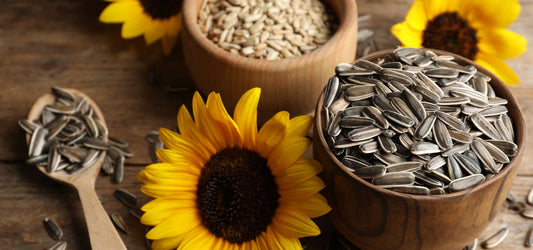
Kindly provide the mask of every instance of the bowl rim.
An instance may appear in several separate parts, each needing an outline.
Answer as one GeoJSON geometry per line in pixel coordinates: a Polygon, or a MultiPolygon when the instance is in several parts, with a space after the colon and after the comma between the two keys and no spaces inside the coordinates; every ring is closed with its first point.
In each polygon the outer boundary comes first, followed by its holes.
{"type": "MultiPolygon", "coordinates": [[[[205,34],[201,32],[197,22],[198,14],[206,0],[184,0],[182,10],[182,28],[188,32],[192,40],[208,53],[219,60],[226,61],[230,64],[252,69],[260,69],[266,67],[283,69],[300,67],[302,61],[309,62],[316,60],[315,57],[319,60],[329,56],[328,52],[337,48],[339,44],[346,42],[343,38],[346,33],[353,32],[357,33],[358,20],[357,16],[357,5],[355,0],[319,0],[332,10],[339,23],[338,27],[328,41],[309,53],[294,57],[271,60],[252,58],[239,55],[235,55],[221,48],[208,38],[205,34]],[[341,2],[340,15],[335,9],[330,7],[328,2],[336,2],[337,1],[341,2]]],[[[354,40],[353,43],[358,42],[354,40]]]]}
{"type": "MultiPolygon", "coordinates": [[[[469,59],[453,53],[437,49],[421,48],[424,51],[430,51],[434,52],[438,55],[451,55],[455,57],[454,61],[460,64],[466,63],[475,66],[477,70],[491,78],[490,84],[493,88],[498,85],[496,92],[498,97],[507,96],[508,103],[506,106],[510,109],[516,109],[516,115],[509,115],[514,124],[516,143],[518,146],[517,154],[511,158],[510,162],[498,173],[491,178],[473,187],[457,192],[434,195],[419,195],[402,193],[386,189],[373,184],[348,171],[337,158],[329,148],[325,139],[322,128],[321,111],[323,104],[325,86],[321,93],[317,102],[315,113],[315,131],[319,134],[314,136],[326,153],[328,158],[334,162],[336,167],[356,181],[373,190],[375,190],[386,195],[403,198],[414,199],[421,201],[436,201],[448,199],[455,199],[463,196],[483,189],[500,179],[508,176],[511,169],[519,167],[523,152],[525,149],[525,143],[527,136],[526,124],[522,110],[515,97],[505,83],[493,73],[473,61],[469,59]]],[[[355,60],[371,60],[384,57],[392,54],[394,49],[384,49],[367,55],[355,60]]]]}

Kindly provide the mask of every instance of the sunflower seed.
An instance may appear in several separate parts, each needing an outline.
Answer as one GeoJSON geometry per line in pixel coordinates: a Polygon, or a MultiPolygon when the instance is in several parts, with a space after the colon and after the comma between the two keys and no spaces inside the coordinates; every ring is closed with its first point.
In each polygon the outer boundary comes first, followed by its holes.
{"type": "Polygon", "coordinates": [[[446,159],[443,157],[439,155],[432,157],[426,164],[426,168],[429,170],[434,170],[440,168],[446,164],[446,159]]]}
{"type": "Polygon", "coordinates": [[[113,180],[112,178],[113,183],[117,184],[121,182],[122,182],[123,178],[124,170],[124,165],[125,157],[122,155],[120,155],[117,160],[114,173],[113,176],[113,180]]]}
{"type": "Polygon", "coordinates": [[[434,178],[424,172],[420,171],[415,171],[417,172],[413,172],[417,181],[429,187],[434,188],[439,187],[443,187],[444,185],[441,181],[434,178]]]}
{"type": "Polygon", "coordinates": [[[370,139],[375,137],[381,134],[382,130],[381,129],[374,126],[365,126],[367,127],[353,129],[347,134],[349,139],[353,141],[361,141],[370,139]]]}
{"type": "Polygon", "coordinates": [[[109,149],[110,145],[104,141],[103,140],[91,137],[86,137],[82,139],[84,147],[100,150],[106,151],[105,150],[109,149]]]}
{"type": "Polygon", "coordinates": [[[382,150],[386,153],[391,154],[395,152],[396,152],[397,149],[395,143],[390,138],[385,136],[382,134],[378,136],[378,142],[382,150]]]}
{"type": "Polygon", "coordinates": [[[377,64],[374,63],[367,60],[362,60],[357,60],[354,65],[364,69],[375,72],[380,72],[382,69],[382,67],[377,64]]]}
{"type": "Polygon", "coordinates": [[[518,150],[518,146],[514,143],[509,141],[499,140],[488,140],[486,141],[497,147],[508,156],[515,156],[518,150]]]}
{"type": "Polygon", "coordinates": [[[472,187],[477,185],[481,183],[485,180],[484,176],[480,174],[474,174],[450,181],[449,188],[451,192],[456,192],[464,190],[472,187]]]}
{"type": "Polygon", "coordinates": [[[458,97],[466,97],[470,99],[470,104],[475,106],[482,107],[486,107],[488,104],[488,100],[487,96],[475,90],[470,88],[458,87],[452,87],[450,91],[451,94],[458,97]]]}
{"type": "Polygon", "coordinates": [[[118,200],[129,208],[133,208],[137,207],[138,201],[136,196],[129,192],[121,188],[117,188],[114,193],[114,195],[118,200]]]}
{"type": "Polygon", "coordinates": [[[375,107],[371,106],[366,107],[362,109],[362,114],[367,117],[370,118],[374,121],[375,121],[375,125],[383,129],[388,129],[389,125],[389,123],[380,110],[375,107]]]}
{"type": "Polygon", "coordinates": [[[380,176],[373,178],[372,181],[375,185],[411,185],[415,182],[415,177],[413,173],[407,172],[395,172],[393,173],[386,173],[380,176]]]}
{"type": "Polygon", "coordinates": [[[508,111],[507,107],[499,105],[497,106],[490,106],[480,110],[478,113],[481,115],[486,116],[493,116],[497,115],[506,114],[508,111]]]}
{"type": "Polygon", "coordinates": [[[379,146],[378,142],[374,141],[370,141],[370,142],[365,143],[361,145],[360,146],[360,151],[365,154],[369,154],[377,152],[379,150],[379,146]]]}
{"type": "Polygon", "coordinates": [[[360,85],[356,86],[352,86],[345,90],[345,99],[348,101],[357,101],[362,100],[373,97],[376,93],[373,85],[360,85]]]}
{"type": "Polygon", "coordinates": [[[140,218],[144,215],[144,211],[143,211],[138,207],[133,207],[135,208],[130,208],[129,210],[131,215],[132,215],[138,219],[142,219],[140,218]]]}
{"type": "Polygon", "coordinates": [[[526,235],[525,242],[524,240],[524,245],[527,247],[531,247],[533,244],[533,227],[530,227],[527,232],[526,235]]]}
{"type": "Polygon", "coordinates": [[[400,172],[404,171],[409,172],[414,172],[422,168],[423,163],[421,162],[416,162],[410,161],[412,162],[407,161],[409,162],[402,162],[390,164],[386,166],[387,172],[400,172]]]}
{"type": "Polygon", "coordinates": [[[372,97],[372,102],[375,106],[383,111],[386,110],[394,110],[394,109],[390,103],[389,99],[384,95],[382,94],[376,94],[376,95],[372,97]]]}
{"type": "Polygon", "coordinates": [[[381,165],[370,165],[372,166],[357,168],[359,169],[355,169],[354,174],[362,178],[373,178],[381,176],[386,173],[386,167],[381,165]]]}
{"type": "Polygon", "coordinates": [[[430,190],[426,187],[422,186],[395,186],[397,187],[393,187],[387,188],[390,190],[402,193],[420,195],[428,195],[430,194],[430,190]]]}
{"type": "Polygon", "coordinates": [[[374,125],[375,122],[374,119],[366,117],[347,116],[343,116],[339,122],[339,126],[342,128],[356,128],[374,125]]]}
{"type": "Polygon", "coordinates": [[[462,153],[469,149],[469,144],[458,143],[454,145],[453,146],[453,147],[447,150],[442,152],[441,154],[443,157],[447,157],[455,153],[462,153]]]}
{"type": "Polygon", "coordinates": [[[446,113],[440,111],[436,111],[435,114],[436,114],[438,119],[443,122],[450,127],[456,130],[464,130],[465,128],[465,124],[459,119],[453,116],[446,113]]]}
{"type": "Polygon", "coordinates": [[[493,173],[497,173],[499,172],[497,168],[496,164],[493,159],[491,154],[490,153],[479,139],[475,139],[472,143],[471,145],[472,149],[478,158],[483,164],[484,167],[488,170],[493,173]]]}
{"type": "Polygon", "coordinates": [[[53,247],[48,248],[48,250],[65,250],[67,246],[67,242],[63,241],[59,241],[52,246],[53,247]]]}
{"type": "Polygon", "coordinates": [[[494,127],[502,139],[506,141],[513,141],[513,138],[511,133],[507,128],[503,121],[503,119],[499,118],[494,122],[494,127]]]}
{"type": "Polygon", "coordinates": [[[398,155],[394,154],[384,154],[379,151],[374,153],[373,152],[373,157],[382,162],[386,164],[391,164],[399,162],[402,162],[406,161],[405,159],[398,155]]]}
{"type": "Polygon", "coordinates": [[[55,240],[59,240],[62,238],[63,234],[62,230],[56,222],[52,219],[48,217],[47,217],[43,219],[43,224],[47,232],[50,236],[52,238],[55,240]]]}
{"type": "Polygon", "coordinates": [[[119,214],[115,213],[111,213],[110,216],[111,219],[114,225],[123,232],[127,234],[129,234],[129,230],[126,224],[123,219],[119,214]]]}
{"type": "Polygon", "coordinates": [[[494,159],[496,161],[502,163],[509,163],[510,161],[508,157],[504,152],[494,145],[485,141],[486,140],[479,140],[487,150],[494,159]]]}
{"type": "Polygon", "coordinates": [[[461,168],[471,175],[476,174],[480,174],[482,171],[481,166],[474,161],[470,159],[470,158],[459,153],[456,153],[451,156],[454,157],[461,168]]]}
{"type": "Polygon", "coordinates": [[[383,110],[383,115],[391,121],[395,122],[395,123],[400,125],[404,127],[410,127],[414,125],[416,123],[411,118],[407,116],[394,111],[389,110],[385,110],[384,112],[383,110]]]}
{"type": "Polygon", "coordinates": [[[370,166],[370,163],[367,162],[361,159],[354,157],[355,156],[346,155],[341,161],[345,167],[349,169],[351,171],[355,171],[356,169],[370,166]]]}
{"type": "Polygon", "coordinates": [[[500,229],[499,231],[488,238],[481,243],[481,246],[485,248],[493,248],[500,244],[505,239],[509,232],[509,228],[503,227],[505,228],[500,229]]]}
{"type": "Polygon", "coordinates": [[[473,136],[466,132],[457,130],[448,130],[448,132],[451,138],[452,139],[460,143],[468,144],[472,142],[473,138],[473,136]]]}
{"type": "Polygon", "coordinates": [[[437,187],[433,188],[431,188],[430,191],[430,195],[439,195],[446,194],[446,192],[443,188],[437,187]]]}
{"type": "Polygon", "coordinates": [[[418,141],[411,144],[409,148],[412,154],[419,155],[436,153],[440,153],[441,151],[437,144],[436,144],[429,142],[422,141],[418,141]]]}
{"type": "Polygon", "coordinates": [[[470,119],[475,126],[482,132],[487,136],[492,139],[498,140],[502,139],[498,132],[486,118],[478,113],[476,113],[472,115],[471,114],[470,119]]]}
{"type": "Polygon", "coordinates": [[[324,102],[323,106],[327,108],[328,107],[332,104],[334,99],[336,96],[338,92],[339,86],[339,78],[336,76],[332,76],[329,80],[324,93],[325,93],[324,102]]]}

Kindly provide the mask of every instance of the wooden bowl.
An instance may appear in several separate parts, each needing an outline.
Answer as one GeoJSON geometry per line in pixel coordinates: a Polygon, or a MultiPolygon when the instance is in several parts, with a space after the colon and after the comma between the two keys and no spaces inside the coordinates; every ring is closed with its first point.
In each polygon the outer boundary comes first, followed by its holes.
{"type": "Polygon", "coordinates": [[[260,87],[262,91],[261,99],[259,105],[259,121],[263,121],[282,110],[287,110],[293,115],[312,114],[315,103],[328,78],[334,73],[334,67],[341,62],[351,62],[355,59],[357,40],[357,13],[356,0],[324,0],[323,2],[333,10],[339,22],[338,28],[330,40],[312,52],[298,57],[271,61],[259,59],[253,59],[238,55],[234,55],[224,50],[206,37],[199,28],[197,21],[199,12],[204,0],[185,0],[183,4],[183,18],[182,37],[184,57],[189,72],[201,93],[207,94],[213,90],[220,93],[230,113],[240,96],[247,90],[253,87],[260,87]]]}
{"type": "MultiPolygon", "coordinates": [[[[399,193],[378,187],[347,171],[329,149],[322,132],[321,114],[320,110],[323,105],[323,95],[321,95],[316,106],[313,147],[314,157],[324,165],[323,178],[326,184],[325,195],[332,209],[330,219],[342,236],[355,245],[364,249],[462,249],[478,237],[496,216],[507,196],[517,172],[525,146],[526,128],[521,108],[507,86],[493,74],[470,60],[455,55],[457,63],[474,65],[479,71],[491,77],[491,84],[498,96],[508,100],[509,115],[514,123],[518,149],[517,155],[494,177],[472,188],[460,192],[442,195],[421,196],[399,193]]],[[[373,60],[393,53],[391,49],[365,56],[364,59],[373,60]]],[[[432,50],[438,54],[451,54],[443,51],[432,50]]]]}

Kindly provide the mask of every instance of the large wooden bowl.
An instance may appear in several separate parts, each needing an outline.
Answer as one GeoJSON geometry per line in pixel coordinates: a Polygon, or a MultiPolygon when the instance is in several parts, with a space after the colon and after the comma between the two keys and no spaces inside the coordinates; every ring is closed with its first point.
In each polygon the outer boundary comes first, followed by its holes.
{"type": "MultiPolygon", "coordinates": [[[[491,84],[498,96],[508,100],[509,115],[514,123],[519,153],[496,176],[473,188],[459,192],[443,195],[421,196],[398,193],[375,186],[346,170],[332,153],[328,147],[322,132],[320,109],[323,105],[323,95],[319,98],[316,108],[313,147],[314,157],[324,165],[325,195],[332,208],[330,219],[342,236],[358,247],[365,249],[460,249],[474,241],[496,216],[507,196],[517,172],[524,150],[526,135],[525,121],[520,107],[507,86],[493,74],[470,60],[454,55],[458,63],[474,65],[478,70],[492,78],[491,84]]],[[[392,53],[391,49],[366,56],[365,59],[372,60],[392,53]]],[[[439,55],[447,52],[432,50],[439,55]]]]}
{"type": "Polygon", "coordinates": [[[231,54],[216,45],[201,32],[197,23],[198,14],[204,0],[185,0],[183,4],[183,18],[182,37],[184,57],[190,74],[200,91],[204,94],[214,91],[221,93],[222,99],[231,113],[237,101],[245,91],[253,87],[260,87],[262,91],[261,100],[259,104],[259,121],[263,121],[282,110],[286,110],[295,115],[312,114],[315,103],[328,78],[333,74],[335,65],[341,62],[352,62],[355,58],[357,39],[357,13],[356,0],[324,0],[325,4],[333,10],[339,22],[339,27],[329,41],[311,53],[293,58],[270,61],[259,59],[253,59],[231,54]]]}

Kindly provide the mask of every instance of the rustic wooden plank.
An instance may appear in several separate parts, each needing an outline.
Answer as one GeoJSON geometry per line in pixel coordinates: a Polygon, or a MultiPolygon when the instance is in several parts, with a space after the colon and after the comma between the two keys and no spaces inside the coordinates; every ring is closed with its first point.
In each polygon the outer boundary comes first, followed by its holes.
{"type": "MultiPolygon", "coordinates": [[[[54,244],[54,240],[47,234],[42,224],[42,220],[46,217],[51,217],[60,225],[64,233],[63,240],[68,241],[68,249],[90,249],[89,239],[81,206],[76,191],[68,186],[51,180],[33,167],[22,164],[10,164],[0,163],[0,175],[3,179],[0,183],[0,189],[5,191],[0,193],[0,244],[3,249],[46,249],[54,244]]],[[[123,217],[130,230],[128,235],[121,233],[120,234],[128,249],[146,249],[144,237],[146,227],[130,214],[128,209],[113,196],[115,189],[119,187],[127,190],[136,195],[143,204],[151,199],[140,192],[140,182],[135,178],[141,167],[137,166],[128,166],[125,171],[124,180],[120,185],[111,184],[110,178],[102,175],[97,179],[96,188],[97,194],[105,199],[103,206],[108,213],[118,213],[123,217]]]]}

